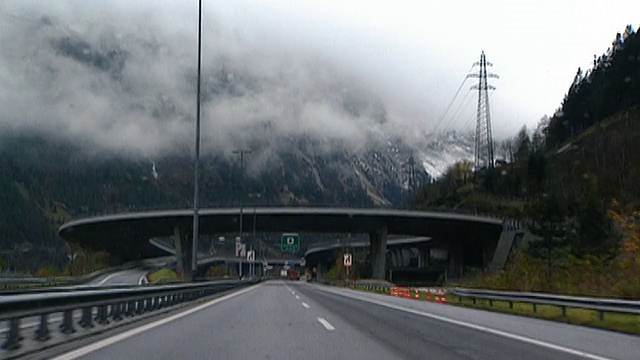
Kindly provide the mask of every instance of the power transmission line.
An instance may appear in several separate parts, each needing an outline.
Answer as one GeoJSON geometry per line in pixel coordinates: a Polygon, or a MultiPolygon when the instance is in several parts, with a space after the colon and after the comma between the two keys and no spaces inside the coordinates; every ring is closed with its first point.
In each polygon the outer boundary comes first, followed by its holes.
{"type": "Polygon", "coordinates": [[[492,168],[494,165],[494,153],[492,131],[489,102],[488,90],[496,88],[488,83],[488,78],[499,78],[496,74],[487,72],[487,66],[491,67],[493,63],[487,62],[483,50],[480,57],[480,60],[473,65],[479,67],[478,73],[471,73],[466,76],[471,77],[478,78],[478,84],[470,88],[473,90],[478,90],[478,101],[476,121],[475,148],[475,164],[476,170],[485,167],[492,168]]]}
{"type": "MultiPolygon", "coordinates": [[[[435,134],[435,133],[442,123],[450,109],[453,104],[458,96],[464,85],[466,81],[469,77],[467,75],[462,81],[460,85],[455,94],[448,105],[445,110],[440,117],[436,125],[431,132],[431,135],[435,134]]],[[[473,68],[472,66],[469,71],[473,68]]]]}

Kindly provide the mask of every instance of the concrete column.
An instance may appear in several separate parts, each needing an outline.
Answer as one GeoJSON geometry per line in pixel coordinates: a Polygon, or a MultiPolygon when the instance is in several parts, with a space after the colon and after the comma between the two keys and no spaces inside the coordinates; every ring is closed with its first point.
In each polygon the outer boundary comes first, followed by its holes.
{"type": "Polygon", "coordinates": [[[391,252],[390,250],[391,256],[391,266],[394,267],[399,267],[399,260],[398,251],[396,250],[392,250],[391,252]]]}
{"type": "Polygon", "coordinates": [[[412,253],[410,249],[406,248],[402,248],[401,253],[401,262],[403,267],[409,267],[411,262],[412,253]]]}
{"type": "Polygon", "coordinates": [[[456,279],[460,278],[461,268],[464,266],[463,261],[463,251],[462,246],[458,245],[453,245],[449,250],[449,268],[448,270],[450,279],[456,279]]]}
{"type": "Polygon", "coordinates": [[[192,265],[192,231],[190,226],[174,226],[174,233],[176,248],[176,254],[178,266],[178,271],[183,273],[183,279],[191,280],[193,278],[192,265]]]}
{"type": "Polygon", "coordinates": [[[317,265],[316,268],[316,277],[317,281],[322,281],[327,272],[327,264],[321,260],[317,265]]]}
{"type": "Polygon", "coordinates": [[[419,251],[419,268],[424,268],[429,266],[428,262],[429,260],[429,254],[428,249],[422,248],[420,248],[419,251]]]}
{"type": "Polygon", "coordinates": [[[388,230],[386,226],[373,232],[369,233],[370,245],[371,250],[372,278],[376,279],[380,279],[384,280],[386,271],[386,258],[387,238],[387,234],[388,230]]]}

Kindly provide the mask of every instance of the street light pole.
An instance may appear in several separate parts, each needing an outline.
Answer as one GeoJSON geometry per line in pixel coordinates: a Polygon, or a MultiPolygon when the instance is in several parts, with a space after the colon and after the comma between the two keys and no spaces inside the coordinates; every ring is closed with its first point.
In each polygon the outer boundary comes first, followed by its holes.
{"type": "MultiPolygon", "coordinates": [[[[251,276],[254,276],[256,271],[255,263],[255,259],[259,258],[256,254],[256,249],[255,251],[254,246],[256,243],[256,207],[254,203],[253,222],[253,227],[252,244],[251,248],[253,252],[254,250],[254,255],[253,260],[251,265],[251,276]]],[[[257,253],[259,254],[259,250],[257,253]]]]}
{"type": "MultiPolygon", "coordinates": [[[[257,241],[256,231],[257,217],[257,206],[262,198],[262,193],[248,193],[250,198],[254,199],[253,204],[253,232],[252,241],[255,246],[256,242],[258,244],[257,249],[256,255],[256,259],[261,262],[262,256],[262,243],[257,241]]],[[[257,273],[255,265],[255,262],[254,262],[252,275],[254,275],[257,273]]],[[[264,272],[263,266],[260,266],[261,272],[261,277],[264,272]]]]}
{"type": "MultiPolygon", "coordinates": [[[[240,155],[240,165],[241,169],[240,180],[240,203],[239,226],[239,230],[240,242],[242,242],[243,230],[243,215],[244,193],[244,154],[251,154],[251,150],[247,149],[238,149],[233,151],[233,154],[240,155]]],[[[242,259],[240,259],[239,266],[239,273],[242,274],[242,259]]]]}
{"type": "Polygon", "coordinates": [[[192,262],[191,266],[192,270],[192,280],[194,280],[196,275],[197,269],[198,235],[199,237],[199,178],[200,156],[200,136],[201,114],[201,47],[202,19],[202,0],[199,0],[198,11],[198,49],[197,54],[198,58],[197,63],[197,84],[196,119],[195,144],[194,180],[193,222],[192,257],[192,262]]]}

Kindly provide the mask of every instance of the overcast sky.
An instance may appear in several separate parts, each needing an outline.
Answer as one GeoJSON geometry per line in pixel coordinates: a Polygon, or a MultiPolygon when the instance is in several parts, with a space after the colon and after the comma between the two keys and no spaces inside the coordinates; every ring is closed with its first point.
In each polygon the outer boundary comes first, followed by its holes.
{"type": "MultiPolygon", "coordinates": [[[[594,54],[600,55],[609,47],[617,32],[622,32],[627,24],[640,25],[640,1],[632,0],[599,1],[589,0],[516,0],[454,1],[299,0],[295,1],[234,1],[234,6],[214,7],[222,2],[204,2],[208,8],[252,32],[257,39],[267,37],[274,41],[323,53],[338,62],[348,64],[380,86],[381,91],[408,107],[407,112],[412,116],[424,116],[428,127],[440,117],[473,63],[484,50],[500,79],[492,82],[497,88],[491,100],[495,133],[500,136],[511,135],[523,124],[534,126],[545,113],[551,115],[560,104],[578,67],[589,68],[594,54]]],[[[459,127],[468,124],[468,116],[458,120],[459,127]]],[[[471,117],[476,98],[471,103],[471,117]]],[[[463,91],[457,101],[463,100],[463,91]]]]}
{"type": "MultiPolygon", "coordinates": [[[[423,131],[472,130],[477,93],[467,91],[474,81],[468,80],[447,116],[439,120],[468,72],[484,50],[500,79],[491,81],[497,88],[490,99],[495,137],[513,136],[522,125],[534,126],[543,115],[552,114],[560,104],[579,65],[588,69],[594,54],[602,54],[627,24],[640,25],[640,1],[519,0],[515,1],[410,1],[302,0],[290,1],[204,0],[203,63],[205,82],[211,86],[218,70],[212,63],[223,60],[243,96],[220,96],[204,105],[203,135],[226,149],[239,141],[252,122],[275,123],[280,130],[294,128],[301,133],[320,132],[328,136],[349,138],[355,142],[367,140],[360,129],[375,126],[382,115],[388,122],[378,130],[408,137],[423,131]],[[344,103],[357,104],[357,116],[339,107],[344,103]]],[[[0,129],[42,129],[55,133],[89,137],[100,145],[153,153],[173,142],[183,145],[192,135],[193,113],[197,18],[197,1],[134,1],[117,0],[31,1],[11,0],[0,4],[0,129]],[[115,48],[124,53],[122,69],[112,64],[107,71],[63,53],[66,45],[60,40],[68,37],[89,43],[91,52],[106,54],[115,48]]]]}

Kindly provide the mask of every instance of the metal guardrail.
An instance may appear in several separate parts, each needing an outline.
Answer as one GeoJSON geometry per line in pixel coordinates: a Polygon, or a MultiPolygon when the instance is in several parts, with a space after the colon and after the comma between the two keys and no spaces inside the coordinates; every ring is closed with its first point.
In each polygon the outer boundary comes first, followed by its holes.
{"type": "Polygon", "coordinates": [[[237,287],[257,283],[257,280],[224,280],[211,282],[127,288],[86,289],[82,291],[39,293],[30,293],[7,296],[0,296],[0,321],[8,321],[8,329],[6,338],[1,347],[6,350],[14,350],[20,348],[23,337],[20,333],[20,323],[22,318],[39,316],[39,324],[35,332],[35,339],[39,341],[45,341],[51,338],[48,320],[49,315],[55,313],[62,313],[62,322],[59,329],[63,333],[70,333],[75,332],[73,317],[73,310],[81,309],[81,318],[78,324],[84,329],[93,328],[96,324],[105,325],[113,321],[118,321],[124,318],[164,308],[237,287]]]}
{"type": "Polygon", "coordinates": [[[600,320],[604,320],[604,314],[608,312],[640,315],[640,301],[635,301],[612,299],[581,297],[534,293],[511,292],[483,290],[455,288],[448,291],[449,294],[458,297],[458,302],[462,302],[462,298],[471,298],[474,305],[477,299],[488,300],[490,306],[493,306],[493,301],[499,301],[508,302],[511,309],[514,303],[524,303],[531,304],[534,312],[536,314],[538,305],[549,305],[561,308],[563,317],[567,317],[567,308],[572,308],[593,310],[598,312],[600,320]]]}

